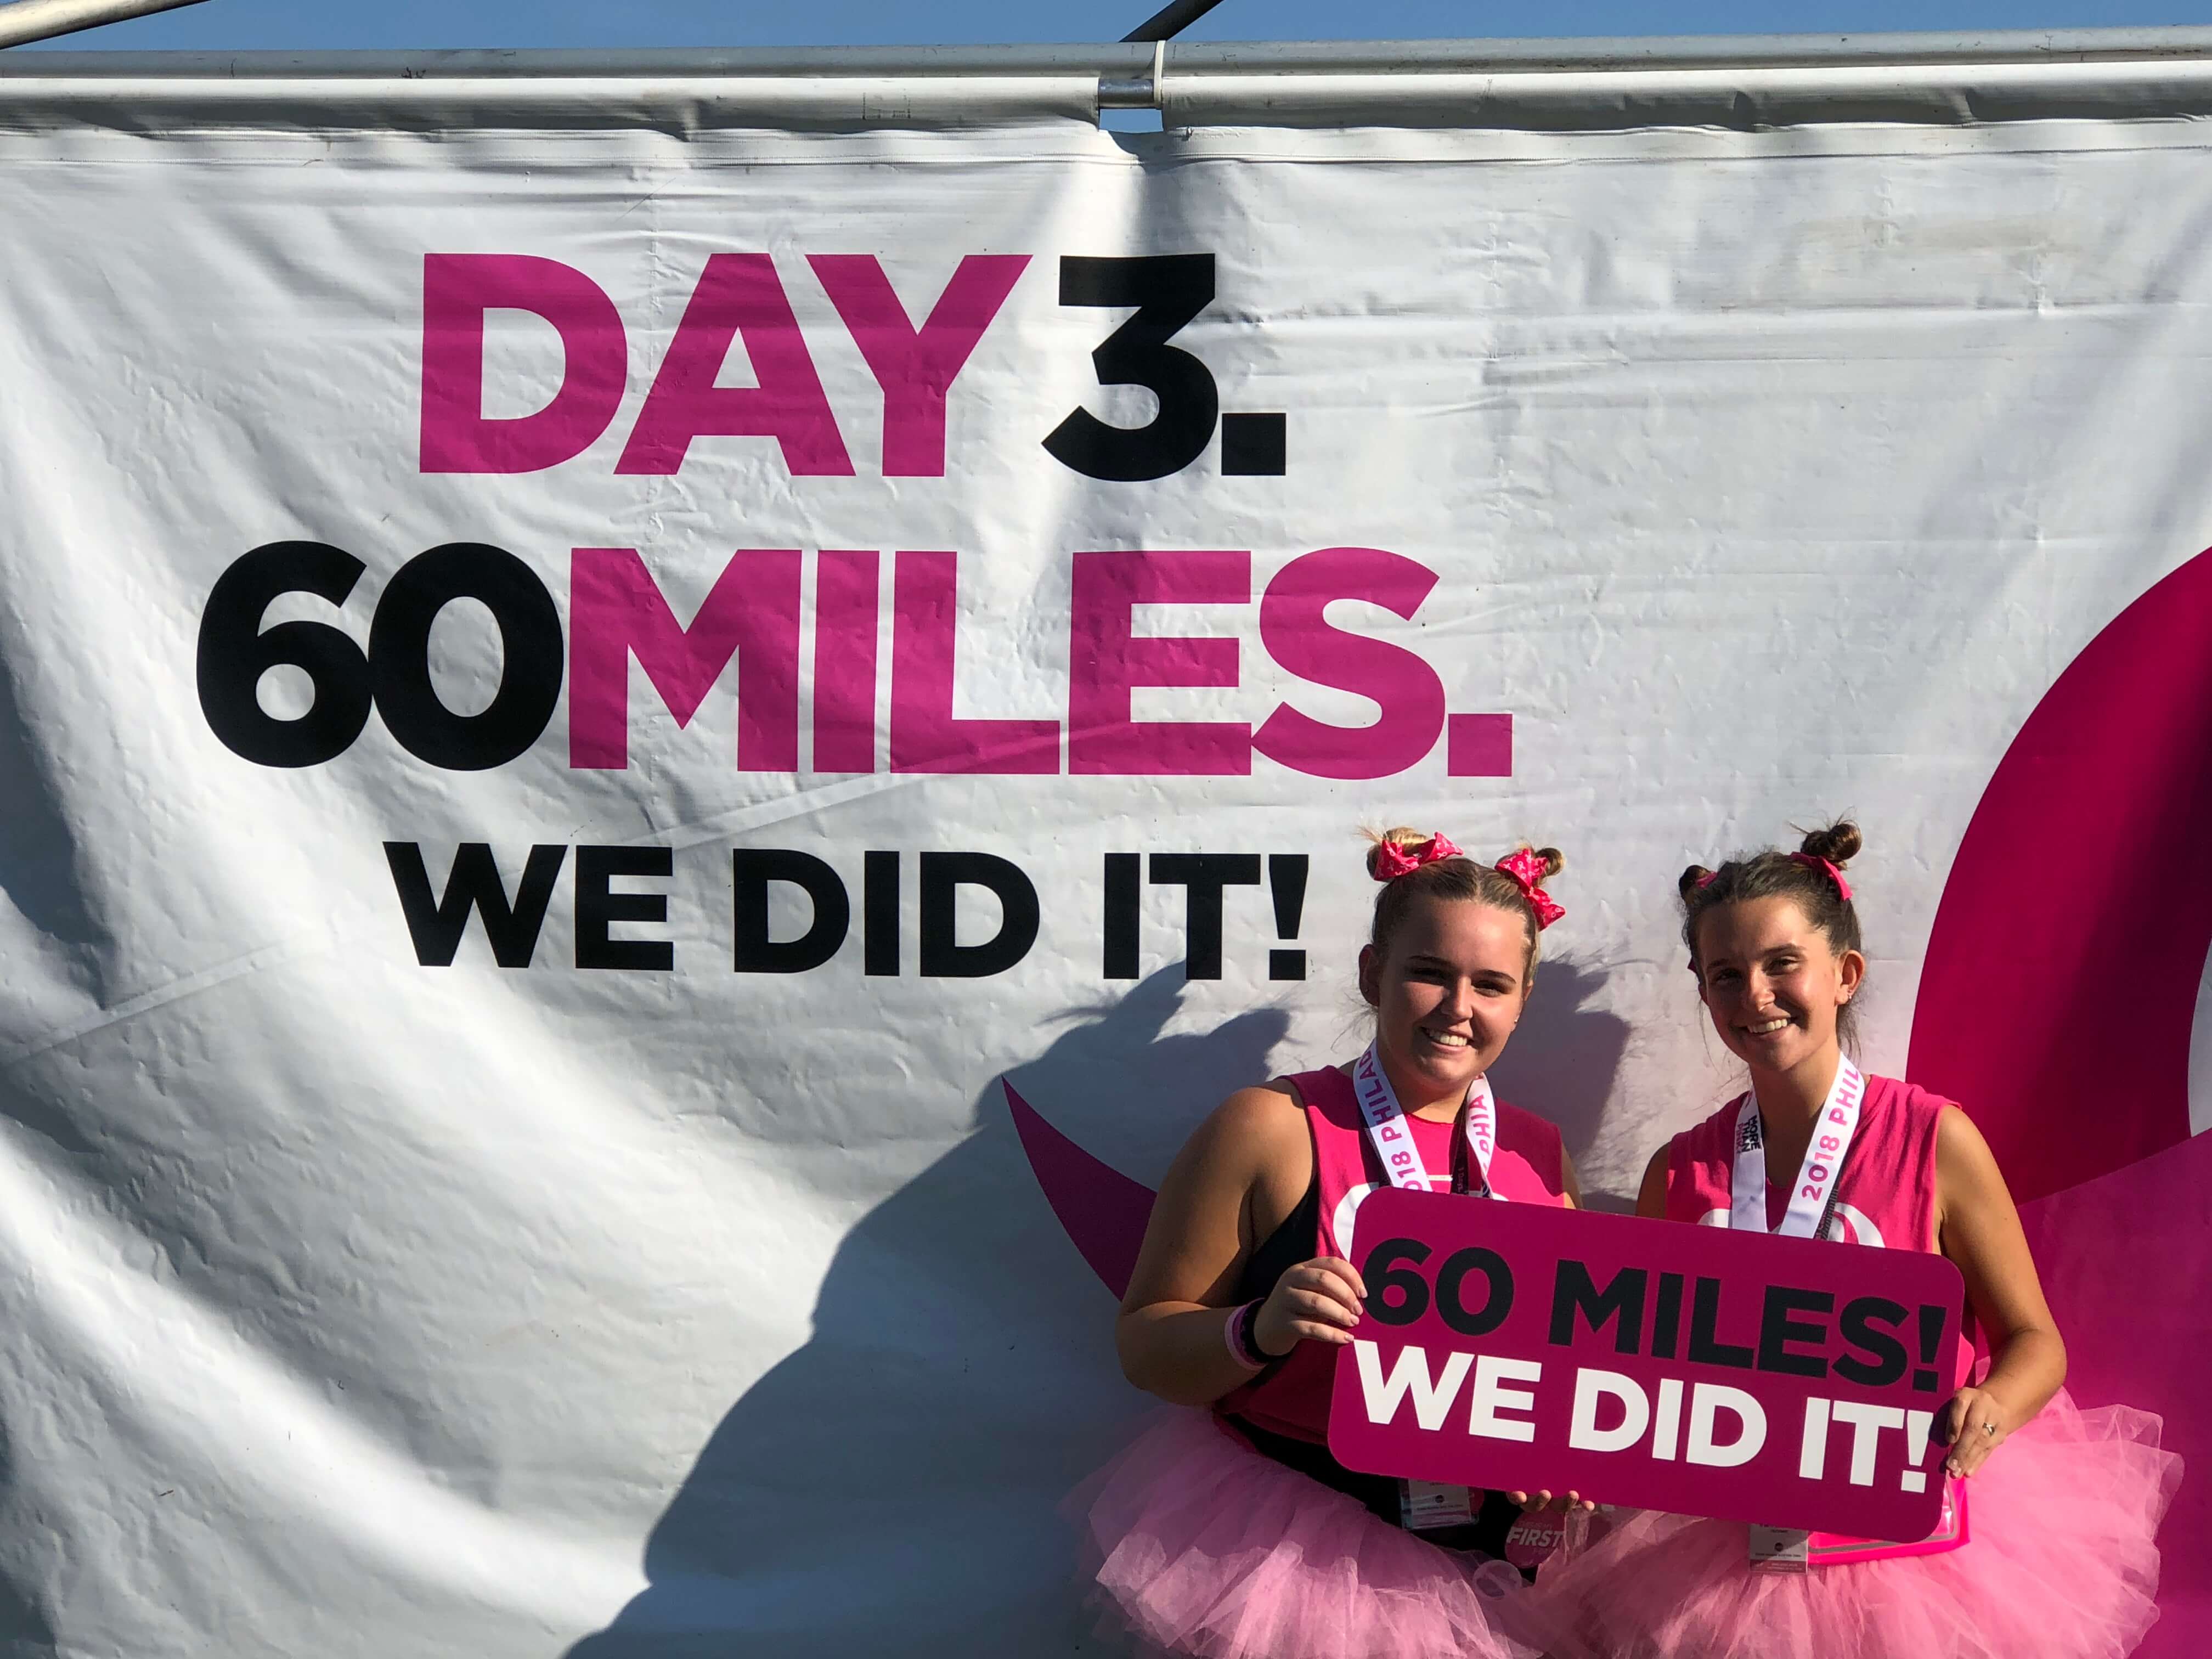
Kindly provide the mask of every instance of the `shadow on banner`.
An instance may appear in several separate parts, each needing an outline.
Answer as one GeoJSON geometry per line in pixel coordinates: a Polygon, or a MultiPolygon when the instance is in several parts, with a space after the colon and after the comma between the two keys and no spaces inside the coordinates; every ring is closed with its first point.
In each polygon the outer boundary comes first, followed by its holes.
{"type": "MultiPolygon", "coordinates": [[[[731,1407],[647,1541],[647,1586],[606,1628],[574,1645],[568,1659],[694,1659],[736,1654],[1033,1656],[1094,1651],[1073,1575],[1075,1534],[1053,1516],[1060,1498],[1120,1444],[1145,1401],[1121,1380],[1111,1346],[1111,1301],[1057,1237],[1064,1226],[1092,1263],[1132,1261],[1152,1194],[1082,1151],[1139,1120],[1161,1151],[1178,1144],[1219,1099],[1267,1075],[1289,1020],[1279,1006],[1239,1014],[1202,1033],[1163,1035],[1182,1000],[1184,967],[1178,963],[1142,981],[1118,1002],[1087,1011],[1035,1060],[988,1084],[976,1102],[976,1133],[866,1217],[840,1246],[817,1298],[812,1340],[771,1370],[731,1407]],[[1027,1117],[1064,1155],[1031,1170],[1007,1096],[1036,1103],[1027,1117]],[[1039,1422],[1033,1396],[1044,1389],[1064,1402],[1062,1420],[1039,1422]]],[[[1627,1041],[1623,1021],[1588,1006],[1604,975],[1562,957],[1545,963],[1541,988],[1514,1041],[1520,1097],[1559,1121],[1571,1152],[1590,1144],[1627,1041]]]]}
{"type": "MultiPolygon", "coordinates": [[[[817,1297],[811,1341],[772,1369],[730,1407],[646,1542],[647,1585],[605,1629],[574,1644],[569,1659],[769,1659],[769,1656],[898,1656],[902,1659],[1064,1655],[1092,1650],[1073,1581],[1073,1534],[1053,1513],[1064,1493],[1108,1455],[1144,1402],[1121,1378],[1111,1347],[1112,1302],[1065,1243],[1029,1169],[997,1078],[978,1095],[973,1134],[868,1214],[840,1245],[817,1297]],[[1039,1392],[1063,1402],[1057,1421],[1037,1412],[1039,1392]]],[[[1111,1005],[1072,1012],[1076,1023],[1006,1079],[1095,1144],[1142,1118],[1155,1141],[1172,1148],[1227,1092],[1265,1076],[1289,1022],[1281,1007],[1245,1012],[1200,1033],[1164,1034],[1183,997],[1180,963],[1152,975],[1111,1005]]]]}

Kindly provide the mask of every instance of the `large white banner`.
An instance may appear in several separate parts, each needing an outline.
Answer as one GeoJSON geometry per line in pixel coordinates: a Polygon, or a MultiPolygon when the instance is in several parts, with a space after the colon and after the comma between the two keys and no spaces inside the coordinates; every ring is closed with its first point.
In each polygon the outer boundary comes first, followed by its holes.
{"type": "MultiPolygon", "coordinates": [[[[1116,137],[1091,124],[1088,87],[1039,76],[979,112],[942,84],[807,90],[754,119],[718,118],[715,97],[411,107],[406,86],[7,93],[0,153],[0,1653],[132,1655],[1067,1654],[1091,1641],[1056,1503],[1146,1407],[1115,1368],[1111,1298],[1056,1219],[1098,1244],[1097,1194],[1025,1157],[1001,1079],[1066,1139],[1145,1185],[1229,1089],[1354,1047],[1363,825],[1440,828],[1479,855],[1556,843],[1565,906],[1499,1091],[1559,1122],[1590,1191],[1620,1207],[1655,1146],[1732,1090],[1682,970],[1676,873],[1848,811],[1869,843],[1853,870],[1873,954],[1864,1060],[1967,1099],[2030,1206],[2061,1316],[2109,1322],[2075,1340],[2076,1392],[2181,1413],[2212,1283],[2192,1175],[2212,1086],[2189,1087],[2212,895],[2195,831],[2207,819],[2212,512],[2212,176],[2201,127],[2121,118],[1595,133],[1213,127],[1116,137]],[[2147,1260],[2176,1303],[2141,1302],[2147,1260]]],[[[2197,1639],[2206,1510],[2185,1488],[2159,1644],[2197,1639]]]]}

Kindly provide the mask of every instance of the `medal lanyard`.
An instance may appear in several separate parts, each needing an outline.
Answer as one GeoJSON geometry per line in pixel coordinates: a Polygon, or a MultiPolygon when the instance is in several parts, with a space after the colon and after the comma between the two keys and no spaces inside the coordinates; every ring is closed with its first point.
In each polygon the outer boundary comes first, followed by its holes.
{"type": "MultiPolygon", "coordinates": [[[[1858,1125],[1865,1086],[1864,1078],[1848,1058],[1839,1056],[1838,1068],[1802,1161],[1782,1224],[1771,1231],[1784,1236],[1826,1238],[1837,1200],[1838,1178],[1858,1125]]],[[[1765,1132],[1754,1091],[1746,1094],[1739,1111],[1731,1184],[1730,1228],[1765,1232],[1767,1177],[1764,1151],[1765,1132]]]]}
{"type": "MultiPolygon", "coordinates": [[[[1427,1170],[1404,1120],[1406,1115],[1371,1043],[1353,1065],[1352,1081],[1367,1133],[1393,1186],[1426,1191],[1451,1191],[1449,1177],[1441,1186],[1427,1170]]],[[[1487,1169],[1495,1148],[1496,1112],[1494,1099],[1486,1076],[1479,1076],[1471,1085],[1461,1113],[1469,1160],[1470,1196],[1495,1198],[1487,1179],[1487,1169]]]]}

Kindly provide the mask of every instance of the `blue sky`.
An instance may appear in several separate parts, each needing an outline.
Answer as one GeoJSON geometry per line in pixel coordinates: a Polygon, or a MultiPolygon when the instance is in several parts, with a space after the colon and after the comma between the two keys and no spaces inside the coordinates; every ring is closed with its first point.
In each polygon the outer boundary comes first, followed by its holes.
{"type": "MultiPolygon", "coordinates": [[[[781,46],[1103,40],[1119,39],[1165,0],[803,0],[803,3],[714,3],[708,0],[209,0],[204,3],[55,41],[60,49],[278,49],[781,46]]],[[[2212,0],[1810,0],[1783,8],[1737,0],[1500,0],[1478,6],[1454,0],[1226,0],[1185,40],[1255,40],[1802,32],[1830,33],[1911,29],[1969,31],[2212,22],[2212,0]]]]}

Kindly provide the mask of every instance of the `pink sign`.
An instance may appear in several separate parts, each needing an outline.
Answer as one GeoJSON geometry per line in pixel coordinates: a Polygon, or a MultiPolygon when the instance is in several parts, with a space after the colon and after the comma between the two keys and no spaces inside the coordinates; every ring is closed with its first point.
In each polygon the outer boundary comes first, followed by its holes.
{"type": "Polygon", "coordinates": [[[1964,1285],[1956,1267],[1937,1255],[1384,1188],[1363,1203],[1357,1221],[1368,1301],[1352,1345],[1339,1355],[1329,1424],[1330,1450],[1353,1470],[1505,1490],[1576,1490],[1587,1498],[1644,1508],[1893,1540],[1925,1540],[1942,1516],[1944,1448],[1929,1442],[1934,1416],[1948,1399],[1964,1285]]]}

